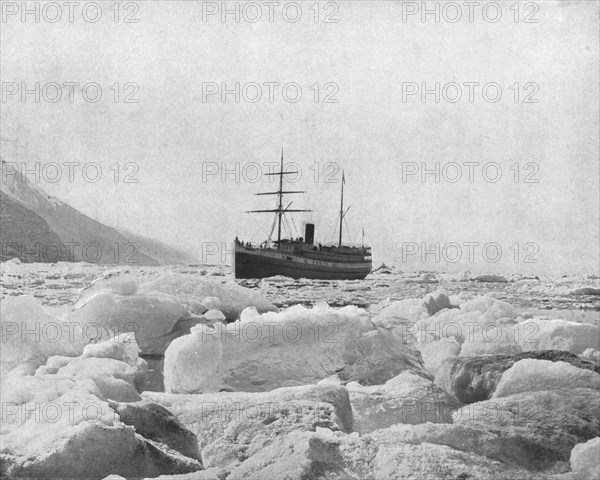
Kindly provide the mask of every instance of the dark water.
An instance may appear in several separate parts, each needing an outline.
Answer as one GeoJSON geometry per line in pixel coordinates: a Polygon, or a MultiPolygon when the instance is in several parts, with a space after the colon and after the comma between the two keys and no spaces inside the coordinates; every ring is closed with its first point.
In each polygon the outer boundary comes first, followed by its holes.
{"type": "Polygon", "coordinates": [[[163,392],[165,391],[163,376],[164,357],[154,356],[148,357],[150,356],[139,355],[145,359],[148,364],[148,379],[144,390],[150,391],[163,392]]]}

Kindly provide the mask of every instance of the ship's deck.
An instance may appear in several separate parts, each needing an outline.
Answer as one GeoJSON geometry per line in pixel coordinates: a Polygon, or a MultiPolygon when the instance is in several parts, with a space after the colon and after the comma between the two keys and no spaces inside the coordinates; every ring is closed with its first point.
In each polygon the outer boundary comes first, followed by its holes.
{"type": "Polygon", "coordinates": [[[269,256],[293,255],[308,259],[338,263],[361,263],[371,260],[371,251],[370,247],[360,247],[343,245],[341,246],[314,244],[310,244],[303,242],[286,240],[280,242],[278,246],[259,245],[238,241],[235,248],[240,247],[240,250],[251,251],[260,255],[269,256]]]}

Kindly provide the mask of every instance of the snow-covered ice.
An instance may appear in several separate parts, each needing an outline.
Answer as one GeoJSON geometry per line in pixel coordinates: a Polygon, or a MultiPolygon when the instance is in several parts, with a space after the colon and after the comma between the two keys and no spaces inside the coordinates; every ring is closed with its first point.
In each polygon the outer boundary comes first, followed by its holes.
{"type": "Polygon", "coordinates": [[[341,478],[436,478],[442,470],[453,478],[586,480],[598,474],[595,456],[600,435],[599,336],[597,301],[598,278],[580,276],[557,279],[515,275],[482,279],[470,274],[405,273],[384,267],[363,282],[293,280],[284,278],[232,282],[221,267],[111,268],[82,264],[38,265],[5,262],[0,270],[2,343],[0,384],[3,403],[1,432],[0,472],[4,476],[103,478],[113,474],[126,478],[219,479],[276,478],[334,480],[341,478]],[[147,392],[150,361],[154,370],[163,353],[167,393],[147,392]]]}
{"type": "Polygon", "coordinates": [[[407,369],[418,371],[422,369],[418,352],[371,322],[366,311],[350,306],[335,310],[322,302],[309,309],[299,305],[278,312],[259,314],[254,307],[243,310],[240,321],[228,324],[202,325],[193,327],[190,334],[174,340],[166,351],[164,373],[166,390],[175,393],[192,393],[215,392],[222,390],[239,391],[267,391],[278,387],[311,384],[336,373],[343,379],[372,384],[384,381],[407,369]]]}

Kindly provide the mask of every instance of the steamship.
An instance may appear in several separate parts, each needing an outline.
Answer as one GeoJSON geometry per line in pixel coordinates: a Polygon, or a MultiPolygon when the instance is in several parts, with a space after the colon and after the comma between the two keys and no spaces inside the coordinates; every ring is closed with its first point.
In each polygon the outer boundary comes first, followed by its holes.
{"type": "Polygon", "coordinates": [[[277,241],[269,239],[259,245],[241,241],[236,237],[234,244],[234,275],[236,279],[262,278],[280,275],[293,278],[321,279],[325,280],[348,279],[364,279],[372,270],[371,248],[365,245],[355,246],[342,244],[342,226],[349,207],[344,211],[344,190],[345,178],[342,174],[339,220],[339,234],[337,244],[325,245],[314,242],[315,227],[313,223],[306,223],[303,238],[282,238],[282,218],[286,213],[309,212],[313,210],[290,209],[291,203],[284,207],[283,199],[285,195],[304,193],[303,191],[283,191],[283,175],[296,174],[296,171],[284,171],[282,151],[280,171],[267,174],[279,177],[279,189],[274,192],[257,193],[256,195],[277,195],[277,205],[275,209],[261,210],[253,210],[245,213],[275,213],[277,222],[277,241]]]}

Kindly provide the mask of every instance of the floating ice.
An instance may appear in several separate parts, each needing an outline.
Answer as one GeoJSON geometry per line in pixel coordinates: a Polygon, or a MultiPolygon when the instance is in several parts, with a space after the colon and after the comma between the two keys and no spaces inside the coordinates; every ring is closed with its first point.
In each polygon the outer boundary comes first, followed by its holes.
{"type": "Polygon", "coordinates": [[[86,302],[69,314],[66,320],[81,326],[84,333],[89,340],[98,341],[125,333],[136,340],[144,354],[162,354],[172,339],[186,332],[178,329],[178,322],[188,319],[191,315],[187,308],[170,295],[156,292],[152,293],[140,293],[128,295],[120,295],[112,292],[102,291],[89,298],[86,302]]]}
{"type": "Polygon", "coordinates": [[[587,348],[580,356],[580,358],[587,360],[593,363],[597,366],[600,366],[600,350],[593,348],[587,348]]]}
{"type": "Polygon", "coordinates": [[[454,422],[474,426],[484,424],[490,427],[526,427],[529,435],[541,439],[547,447],[556,450],[556,460],[568,461],[571,450],[575,444],[588,440],[599,435],[600,413],[598,406],[600,399],[600,391],[589,388],[574,388],[518,393],[466,405],[453,414],[454,422]]]}
{"type": "Polygon", "coordinates": [[[523,351],[540,350],[560,350],[567,351],[579,355],[589,348],[600,349],[600,327],[590,324],[567,321],[560,319],[554,319],[550,320],[533,318],[526,320],[514,326],[515,334],[523,351]]]}
{"type": "Polygon", "coordinates": [[[592,287],[587,286],[589,287],[583,287],[571,290],[569,293],[571,295],[600,295],[600,288],[592,287]]]}
{"type": "Polygon", "coordinates": [[[226,319],[225,315],[219,310],[215,309],[211,309],[204,313],[203,316],[205,319],[210,320],[221,322],[225,321],[226,319]]]}
{"type": "Polygon", "coordinates": [[[207,394],[169,394],[150,392],[144,393],[144,397],[165,407],[174,413],[181,422],[197,435],[205,465],[223,467],[238,463],[271,443],[279,444],[283,436],[294,431],[313,431],[320,426],[335,431],[350,431],[352,427],[352,413],[347,391],[344,387],[333,385],[310,385],[306,386],[275,389],[269,392],[227,392],[207,394]]]}
{"type": "Polygon", "coordinates": [[[569,363],[560,361],[554,362],[546,360],[530,359],[524,359],[517,362],[510,368],[503,373],[492,397],[503,397],[517,393],[559,389],[571,389],[581,387],[600,389],[600,374],[593,371],[575,367],[569,363]]]}
{"type": "Polygon", "coordinates": [[[560,351],[533,351],[510,355],[487,355],[483,356],[447,358],[436,371],[434,382],[463,403],[470,403],[490,399],[502,377],[503,373],[510,369],[516,363],[525,359],[532,359],[567,363],[583,370],[589,370],[593,372],[598,370],[594,365],[568,352],[560,351]]]}
{"type": "Polygon", "coordinates": [[[242,287],[232,281],[201,278],[178,274],[167,274],[140,286],[140,291],[148,293],[153,292],[162,292],[177,298],[181,303],[188,306],[192,313],[202,314],[208,309],[216,309],[221,310],[229,321],[237,320],[245,307],[255,306],[260,313],[277,310],[260,292],[242,287]],[[200,311],[193,309],[194,304],[205,308],[200,311]]]}
{"type": "Polygon", "coordinates": [[[81,290],[81,294],[76,306],[80,306],[86,303],[91,298],[97,294],[103,292],[110,292],[122,295],[132,295],[138,292],[138,280],[132,275],[127,274],[117,270],[115,271],[106,271],[102,277],[95,280],[87,287],[81,290]]]}
{"type": "Polygon", "coordinates": [[[31,296],[21,296],[19,297],[8,297],[0,302],[0,324],[2,332],[2,345],[0,351],[0,383],[7,372],[17,367],[21,368],[24,373],[33,374],[38,367],[44,364],[51,355],[62,355],[73,356],[78,355],[85,343],[82,337],[81,331],[76,325],[67,323],[46,313],[39,301],[31,296]]]}
{"type": "Polygon", "coordinates": [[[424,303],[422,299],[407,299],[390,303],[383,306],[378,313],[377,317],[373,318],[373,322],[379,326],[388,328],[403,324],[407,321],[414,322],[426,317],[429,315],[424,303]]]}
{"type": "MultiPolygon", "coordinates": [[[[274,479],[301,480],[309,478],[338,479],[432,479],[445,478],[479,480],[536,480],[542,477],[525,471],[519,464],[525,463],[519,457],[520,451],[512,452],[502,435],[448,425],[429,424],[420,426],[397,425],[358,437],[320,429],[315,432],[292,432],[282,438],[278,444],[272,444],[256,453],[232,470],[227,480],[264,479],[274,479]],[[499,456],[505,452],[506,463],[486,456],[490,452],[499,456]],[[474,451],[465,451],[465,445],[472,446],[474,451]],[[430,433],[434,426],[439,431],[430,433]]],[[[509,441],[515,440],[520,448],[528,444],[512,434],[509,441]]],[[[538,447],[538,453],[546,451],[538,447]]]]}
{"type": "Polygon", "coordinates": [[[354,430],[365,433],[381,428],[385,428],[397,423],[416,424],[429,422],[436,423],[452,423],[451,411],[462,405],[430,381],[409,371],[405,371],[382,385],[370,386],[363,386],[354,381],[347,385],[354,416],[354,430]]]}
{"type": "Polygon", "coordinates": [[[141,386],[145,372],[145,362],[137,357],[138,348],[134,341],[129,345],[125,334],[88,348],[77,358],[51,357],[46,366],[39,368],[35,375],[27,375],[20,369],[12,369],[3,385],[3,418],[1,435],[2,449],[2,474],[9,477],[64,478],[101,478],[112,473],[132,477],[155,476],[165,473],[185,473],[201,469],[201,464],[196,460],[140,435],[141,430],[124,424],[115,410],[113,400],[127,401],[140,399],[135,387],[141,386]]]}
{"type": "Polygon", "coordinates": [[[482,275],[478,275],[471,278],[473,281],[484,282],[497,282],[506,283],[508,282],[507,278],[501,275],[491,274],[480,274],[482,275]]]}
{"type": "Polygon", "coordinates": [[[217,324],[213,327],[198,325],[192,328],[191,334],[174,340],[165,353],[164,373],[166,390],[175,393],[197,393],[223,390],[244,391],[266,391],[280,387],[315,383],[335,373],[344,381],[355,380],[365,384],[382,383],[405,370],[423,371],[419,353],[412,348],[382,329],[378,329],[369,319],[365,310],[350,306],[335,310],[324,304],[317,304],[312,310],[299,305],[285,309],[281,312],[260,314],[253,307],[243,310],[240,321],[228,325],[217,324]]]}
{"type": "Polygon", "coordinates": [[[292,282],[296,281],[293,278],[280,275],[275,275],[277,276],[267,277],[262,279],[263,282],[272,283],[283,283],[292,282]]]}
{"type": "Polygon", "coordinates": [[[590,480],[600,479],[600,437],[596,437],[586,442],[576,445],[571,452],[570,461],[571,467],[574,472],[581,472],[587,474],[590,480]]]}
{"type": "Polygon", "coordinates": [[[444,361],[446,359],[451,357],[458,356],[461,351],[461,345],[454,339],[447,338],[441,341],[427,343],[418,345],[422,356],[425,368],[430,372],[434,374],[439,367],[444,361]]]}

